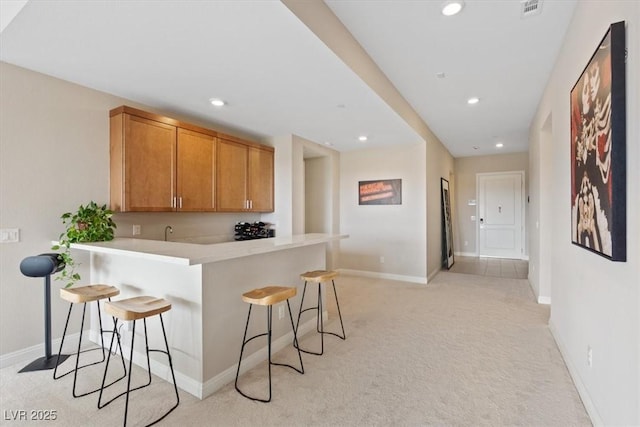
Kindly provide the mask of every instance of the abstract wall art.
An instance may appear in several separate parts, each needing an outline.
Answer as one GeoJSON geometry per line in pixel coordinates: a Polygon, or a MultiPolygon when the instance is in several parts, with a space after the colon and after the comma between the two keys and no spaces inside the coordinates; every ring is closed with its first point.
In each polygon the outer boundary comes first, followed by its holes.
{"type": "Polygon", "coordinates": [[[571,91],[570,101],[571,115],[571,207],[572,243],[614,261],[626,261],[626,147],[625,74],[625,22],[619,22],[611,25],[571,91]]]}

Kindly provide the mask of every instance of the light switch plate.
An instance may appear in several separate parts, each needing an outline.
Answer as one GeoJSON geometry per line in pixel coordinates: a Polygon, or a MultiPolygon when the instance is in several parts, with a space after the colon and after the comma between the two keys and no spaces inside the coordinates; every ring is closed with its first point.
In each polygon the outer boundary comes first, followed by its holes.
{"type": "Polygon", "coordinates": [[[20,230],[16,228],[17,229],[0,229],[0,243],[15,243],[20,241],[20,230]]]}

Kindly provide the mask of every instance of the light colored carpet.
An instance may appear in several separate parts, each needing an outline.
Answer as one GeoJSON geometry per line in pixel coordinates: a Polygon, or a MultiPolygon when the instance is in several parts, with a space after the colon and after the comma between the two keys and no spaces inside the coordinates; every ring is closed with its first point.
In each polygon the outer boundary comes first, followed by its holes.
{"type": "MultiPolygon", "coordinates": [[[[505,425],[542,426],[582,426],[591,424],[548,328],[549,307],[537,305],[526,280],[501,278],[441,272],[428,286],[391,281],[340,276],[337,284],[347,336],[346,342],[332,336],[325,338],[325,356],[303,355],[306,371],[303,376],[287,368],[273,367],[273,401],[267,404],[249,401],[238,394],[231,383],[203,401],[181,392],[181,405],[161,424],[181,426],[254,426],[258,425],[299,426],[315,425],[336,426],[443,425],[450,426],[505,425]]],[[[57,410],[58,424],[68,426],[104,426],[122,424],[123,402],[119,401],[101,410],[96,409],[96,395],[73,400],[71,396],[72,377],[53,382],[50,372],[16,374],[18,366],[0,370],[0,408],[3,414],[10,410],[30,409],[57,410]]],[[[140,425],[153,419],[154,405],[170,404],[171,385],[155,378],[155,384],[131,400],[129,425],[140,425]]],[[[241,376],[241,384],[249,391],[266,391],[266,363],[241,376]]],[[[286,348],[274,357],[277,361],[293,362],[297,354],[286,348]]],[[[308,336],[300,341],[303,348],[318,345],[317,337],[308,336]]],[[[84,377],[83,385],[100,377],[99,369],[84,377]]],[[[329,297],[331,321],[326,329],[338,327],[329,297]]],[[[10,422],[3,416],[2,425],[29,425],[23,421],[10,422]]],[[[238,325],[238,334],[242,334],[243,325],[238,325]]]]}

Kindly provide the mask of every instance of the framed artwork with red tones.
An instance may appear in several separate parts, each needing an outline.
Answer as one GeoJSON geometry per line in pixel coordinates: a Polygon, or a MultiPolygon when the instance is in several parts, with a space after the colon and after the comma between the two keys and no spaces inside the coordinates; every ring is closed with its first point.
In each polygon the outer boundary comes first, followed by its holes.
{"type": "Polygon", "coordinates": [[[625,61],[626,57],[625,38],[625,21],[611,24],[572,90],[570,99],[571,115],[571,215],[572,243],[614,261],[626,261],[626,158],[625,61]]]}
{"type": "Polygon", "coordinates": [[[384,180],[359,181],[358,186],[358,195],[359,205],[402,205],[402,179],[389,179],[384,180]]]}

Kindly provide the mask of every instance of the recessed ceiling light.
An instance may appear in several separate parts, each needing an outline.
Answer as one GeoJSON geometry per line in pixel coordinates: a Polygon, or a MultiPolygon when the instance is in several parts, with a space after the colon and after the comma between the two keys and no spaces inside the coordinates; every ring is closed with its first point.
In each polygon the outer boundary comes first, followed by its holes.
{"type": "Polygon", "coordinates": [[[209,101],[213,106],[220,107],[224,106],[226,104],[225,101],[222,100],[217,98],[211,98],[209,101]]]}
{"type": "Polygon", "coordinates": [[[496,148],[501,148],[505,145],[503,143],[496,143],[496,148]]]}
{"type": "Polygon", "coordinates": [[[479,146],[473,146],[474,151],[475,150],[478,150],[479,148],[479,146]]]}
{"type": "Polygon", "coordinates": [[[368,137],[363,135],[361,136],[359,136],[358,139],[359,141],[364,142],[368,140],[368,137]]]}
{"type": "Polygon", "coordinates": [[[458,0],[460,1],[449,1],[444,4],[442,8],[442,14],[446,16],[452,16],[458,13],[462,10],[464,3],[465,2],[458,0]]]}
{"type": "Polygon", "coordinates": [[[438,72],[437,74],[436,72],[436,77],[439,78],[445,78],[446,76],[444,72],[438,72]]]}
{"type": "Polygon", "coordinates": [[[334,145],[333,144],[329,142],[326,142],[323,144],[330,147],[334,145]]]}
{"type": "Polygon", "coordinates": [[[467,99],[467,103],[471,105],[476,104],[479,102],[479,98],[475,97],[474,97],[467,99]]]}

